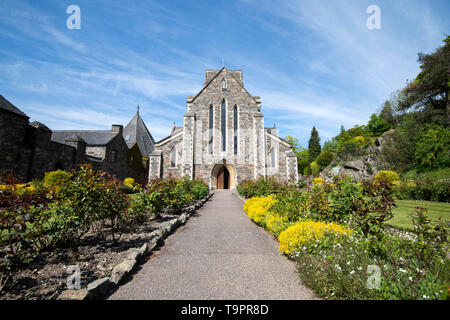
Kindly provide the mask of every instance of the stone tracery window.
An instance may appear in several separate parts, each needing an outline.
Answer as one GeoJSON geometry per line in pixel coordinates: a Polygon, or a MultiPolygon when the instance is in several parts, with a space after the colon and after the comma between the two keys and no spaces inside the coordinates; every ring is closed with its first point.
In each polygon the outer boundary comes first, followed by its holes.
{"type": "Polygon", "coordinates": [[[171,152],[171,166],[172,168],[176,167],[176,149],[174,146],[171,152]]]}
{"type": "Polygon", "coordinates": [[[272,147],[270,151],[271,161],[271,167],[274,168],[275,166],[275,151],[273,147],[272,147]]]}
{"type": "Polygon", "coordinates": [[[234,154],[237,154],[238,152],[238,110],[236,105],[235,105],[233,110],[234,126],[234,154]]]}
{"type": "Polygon", "coordinates": [[[221,115],[221,125],[222,143],[222,151],[226,151],[226,103],[225,99],[222,100],[221,115]]]}
{"type": "Polygon", "coordinates": [[[209,143],[208,141],[209,149],[209,153],[212,154],[213,154],[213,137],[214,119],[214,111],[212,105],[209,110],[209,143]]]}

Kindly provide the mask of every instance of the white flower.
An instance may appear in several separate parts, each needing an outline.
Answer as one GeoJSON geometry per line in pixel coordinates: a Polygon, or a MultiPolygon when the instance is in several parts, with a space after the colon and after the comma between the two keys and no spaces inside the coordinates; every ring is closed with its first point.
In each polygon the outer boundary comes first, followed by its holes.
{"type": "Polygon", "coordinates": [[[401,268],[400,267],[399,271],[404,273],[408,272],[407,271],[401,268]]]}
{"type": "Polygon", "coordinates": [[[355,272],[353,269],[350,273],[350,274],[354,274],[355,272]]]}
{"type": "Polygon", "coordinates": [[[412,281],[414,279],[411,277],[409,277],[409,280],[412,281]]]}

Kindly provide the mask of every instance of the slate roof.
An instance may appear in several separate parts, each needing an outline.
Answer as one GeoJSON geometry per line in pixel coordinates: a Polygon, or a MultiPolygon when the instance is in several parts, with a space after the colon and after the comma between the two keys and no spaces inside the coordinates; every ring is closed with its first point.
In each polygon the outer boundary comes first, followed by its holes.
{"type": "Polygon", "coordinates": [[[16,114],[24,117],[29,118],[27,115],[12,104],[6,99],[1,95],[0,96],[0,108],[16,114]]]}
{"type": "Polygon", "coordinates": [[[155,141],[147,128],[138,111],[134,117],[133,117],[123,130],[123,136],[127,144],[128,148],[132,148],[135,143],[137,143],[142,155],[145,156],[149,156],[153,152],[155,141]]]}
{"type": "Polygon", "coordinates": [[[65,139],[75,136],[79,137],[85,141],[87,145],[92,146],[101,146],[105,145],[111,141],[118,133],[110,130],[54,130],[52,133],[51,140],[57,142],[65,144],[65,139]]]}

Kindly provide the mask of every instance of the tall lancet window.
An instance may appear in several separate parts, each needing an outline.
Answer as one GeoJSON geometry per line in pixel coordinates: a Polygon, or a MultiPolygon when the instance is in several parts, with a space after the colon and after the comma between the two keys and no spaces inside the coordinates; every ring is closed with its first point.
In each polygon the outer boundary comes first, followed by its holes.
{"type": "Polygon", "coordinates": [[[222,80],[222,90],[227,90],[227,81],[224,77],[222,80]]]}
{"type": "Polygon", "coordinates": [[[234,131],[234,154],[237,154],[238,152],[238,111],[237,106],[234,106],[233,113],[234,131]]]}
{"type": "Polygon", "coordinates": [[[275,166],[275,151],[273,147],[272,147],[270,151],[271,161],[271,167],[274,168],[275,166]]]}
{"type": "Polygon", "coordinates": [[[226,104],[225,100],[226,99],[222,100],[221,113],[221,125],[222,143],[222,151],[226,151],[226,104]]]}
{"type": "Polygon", "coordinates": [[[214,116],[214,111],[212,105],[209,110],[209,143],[208,141],[209,149],[209,153],[212,154],[213,154],[213,142],[214,116]]]}
{"type": "Polygon", "coordinates": [[[174,146],[171,152],[171,165],[172,169],[174,167],[176,167],[176,149],[174,146]]]}

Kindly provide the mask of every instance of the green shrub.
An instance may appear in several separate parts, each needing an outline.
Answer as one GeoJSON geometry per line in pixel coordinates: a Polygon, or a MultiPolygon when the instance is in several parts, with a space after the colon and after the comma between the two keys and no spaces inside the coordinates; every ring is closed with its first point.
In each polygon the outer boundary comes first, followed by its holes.
{"type": "Polygon", "coordinates": [[[132,225],[136,222],[144,222],[148,220],[153,214],[153,213],[147,203],[147,196],[144,192],[140,192],[134,194],[130,196],[130,203],[125,215],[124,218],[127,222],[128,225],[132,225]]]}
{"type": "Polygon", "coordinates": [[[319,173],[321,168],[320,169],[320,165],[315,161],[314,161],[310,163],[311,174],[314,176],[318,176],[319,173]]]}
{"type": "Polygon", "coordinates": [[[418,168],[422,169],[433,168],[441,168],[450,166],[450,151],[449,147],[450,143],[450,130],[438,125],[430,125],[418,136],[416,144],[415,157],[418,168]]]}
{"type": "Polygon", "coordinates": [[[149,181],[149,182],[144,190],[146,204],[151,212],[158,215],[164,211],[167,210],[175,212],[179,212],[182,208],[190,204],[194,200],[198,200],[204,198],[209,193],[209,189],[201,180],[191,180],[185,177],[178,179],[174,178],[164,179],[166,180],[157,179],[149,181]]]}
{"type": "Polygon", "coordinates": [[[446,202],[450,202],[450,179],[438,179],[440,180],[435,180],[432,185],[432,199],[433,201],[446,202]]]}
{"type": "Polygon", "coordinates": [[[308,213],[307,200],[308,194],[299,190],[295,188],[288,188],[285,192],[276,194],[275,197],[276,201],[271,207],[271,212],[277,215],[284,216],[290,221],[306,220],[308,213]]]}
{"type": "Polygon", "coordinates": [[[333,178],[334,186],[330,189],[328,198],[329,204],[329,214],[326,218],[327,221],[344,222],[348,222],[359,209],[359,207],[365,200],[362,187],[361,187],[350,178],[345,176],[333,178]]]}
{"type": "Polygon", "coordinates": [[[332,153],[329,151],[323,151],[316,160],[319,165],[323,168],[327,167],[330,164],[334,157],[333,153],[332,153]]]}
{"type": "Polygon", "coordinates": [[[404,181],[400,182],[397,186],[394,187],[394,193],[397,198],[403,200],[423,200],[427,201],[450,202],[450,179],[414,179],[416,180],[404,181]]]}
{"type": "Polygon", "coordinates": [[[260,177],[256,180],[246,180],[241,182],[237,187],[238,192],[242,195],[247,198],[256,197],[262,197],[282,192],[286,190],[287,186],[283,184],[277,182],[277,180],[273,177],[260,177]]]}
{"type": "Polygon", "coordinates": [[[209,189],[202,181],[196,181],[195,180],[194,185],[192,188],[192,192],[194,196],[195,199],[198,200],[205,198],[208,195],[209,189]]]}
{"type": "Polygon", "coordinates": [[[50,245],[65,245],[76,246],[81,236],[89,230],[93,223],[96,223],[99,233],[103,230],[106,225],[109,225],[114,242],[116,239],[116,233],[122,220],[122,215],[128,205],[128,196],[120,190],[121,182],[102,171],[94,171],[91,165],[83,165],[75,174],[74,172],[72,179],[61,188],[58,195],[60,199],[51,205],[47,211],[42,215],[40,223],[43,235],[47,237],[50,245]]]}
{"type": "Polygon", "coordinates": [[[72,177],[72,173],[70,172],[65,171],[61,170],[55,170],[57,171],[46,172],[44,176],[44,186],[48,188],[56,190],[56,191],[67,183],[72,177]]]}

